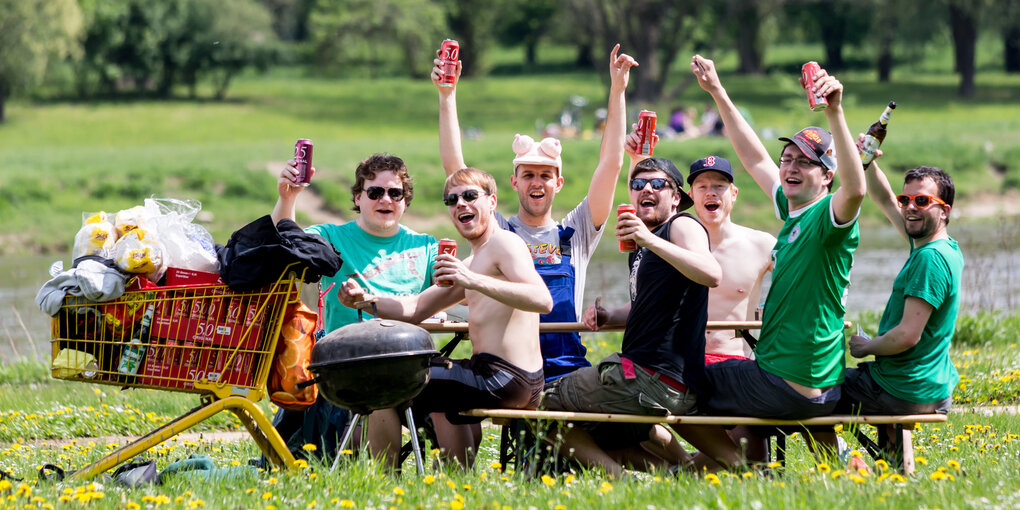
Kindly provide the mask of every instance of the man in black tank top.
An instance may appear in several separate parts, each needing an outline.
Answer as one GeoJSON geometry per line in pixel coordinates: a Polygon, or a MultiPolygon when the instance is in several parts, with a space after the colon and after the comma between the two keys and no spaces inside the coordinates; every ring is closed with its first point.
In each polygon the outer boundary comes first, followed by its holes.
{"type": "MultiPolygon", "coordinates": [[[[584,323],[593,330],[605,325],[626,324],[621,353],[610,355],[596,366],[579,369],[548,386],[543,404],[547,409],[584,412],[662,415],[668,414],[681,415],[691,412],[703,379],[705,326],[707,321],[708,288],[717,286],[721,278],[720,266],[710,252],[707,231],[694,216],[680,212],[694,203],[682,189],[683,175],[671,161],[659,157],[639,161],[630,173],[629,198],[637,213],[620,214],[615,233],[620,240],[635,240],[638,249],[630,254],[630,304],[611,311],[590,306],[583,316],[584,323]]],[[[560,452],[590,466],[602,466],[611,476],[619,476],[623,470],[616,458],[623,456],[637,469],[663,461],[662,457],[650,455],[626,455],[624,451],[636,454],[635,446],[649,438],[650,425],[606,424],[583,422],[569,431],[560,452]]]]}

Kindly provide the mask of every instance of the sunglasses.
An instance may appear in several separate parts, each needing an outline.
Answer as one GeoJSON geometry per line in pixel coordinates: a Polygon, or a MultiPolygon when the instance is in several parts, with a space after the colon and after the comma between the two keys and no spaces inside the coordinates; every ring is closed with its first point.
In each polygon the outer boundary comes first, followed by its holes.
{"type": "Polygon", "coordinates": [[[457,205],[459,198],[463,198],[466,203],[470,203],[475,201],[480,196],[485,193],[475,189],[468,189],[459,194],[453,193],[446,194],[443,198],[443,203],[448,207],[457,205]]]}
{"type": "Polygon", "coordinates": [[[897,202],[900,208],[907,208],[912,200],[917,209],[925,209],[931,206],[933,203],[941,205],[948,206],[944,201],[936,197],[924,194],[910,195],[901,194],[896,197],[897,202]]]}
{"type": "Polygon", "coordinates": [[[671,187],[668,180],[664,178],[654,178],[650,179],[640,178],[633,178],[630,183],[630,190],[639,191],[643,190],[646,185],[650,183],[653,190],[657,191],[669,186],[671,187]]]}
{"type": "Polygon", "coordinates": [[[404,197],[404,190],[401,188],[385,188],[377,186],[372,186],[365,189],[366,195],[371,200],[377,200],[381,198],[385,192],[393,201],[401,201],[404,197]]]}

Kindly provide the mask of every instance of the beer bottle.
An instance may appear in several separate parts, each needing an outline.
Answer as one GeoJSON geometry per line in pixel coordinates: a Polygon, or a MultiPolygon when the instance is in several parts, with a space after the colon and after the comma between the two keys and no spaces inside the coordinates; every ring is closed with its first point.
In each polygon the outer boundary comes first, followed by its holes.
{"type": "Polygon", "coordinates": [[[874,158],[876,151],[884,140],[887,133],[887,127],[892,110],[896,108],[896,103],[891,101],[885,109],[879,119],[870,126],[865,135],[860,154],[864,168],[867,169],[870,165],[874,158]]]}

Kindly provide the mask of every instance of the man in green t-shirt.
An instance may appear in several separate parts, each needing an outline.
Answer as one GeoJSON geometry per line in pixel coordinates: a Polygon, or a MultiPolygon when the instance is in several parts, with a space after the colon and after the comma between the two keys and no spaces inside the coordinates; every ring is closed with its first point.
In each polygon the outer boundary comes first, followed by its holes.
{"type": "MultiPolygon", "coordinates": [[[[702,88],[712,95],[733,147],[745,169],[772,199],[778,219],[785,221],[772,252],[773,278],[764,309],[763,322],[755,360],[731,360],[706,366],[706,378],[712,393],[702,407],[707,413],[723,415],[747,415],[767,418],[798,419],[830,414],[839,399],[844,369],[843,320],[845,294],[858,238],[857,216],[866,191],[862,164],[843,114],[841,82],[821,69],[812,79],[815,92],[829,100],[824,112],[832,132],[818,127],[807,127],[785,141],[778,166],[770,157],[764,145],[730,99],[721,84],[713,62],[695,54],[690,65],[702,88]],[[842,185],[834,192],[830,192],[837,171],[842,185]]],[[[742,463],[740,450],[720,428],[706,433],[715,435],[717,448],[702,452],[728,466],[742,463]]]]}
{"type": "MultiPolygon", "coordinates": [[[[313,225],[305,230],[321,235],[337,249],[344,261],[340,269],[333,277],[323,277],[321,285],[325,291],[322,314],[325,333],[358,321],[356,310],[346,307],[335,297],[341,284],[348,279],[354,279],[374,294],[384,296],[416,295],[429,287],[433,279],[433,266],[438,252],[437,241],[433,236],[416,232],[398,223],[413,198],[413,185],[405,163],[398,157],[386,154],[375,154],[360,162],[355,172],[351,198],[358,218],[347,223],[313,225]]],[[[347,411],[332,405],[320,397],[315,405],[303,412],[279,412],[274,422],[284,439],[299,446],[308,443],[316,444],[318,454],[334,455],[338,435],[342,433],[348,419],[347,411]]],[[[285,217],[294,220],[297,197],[305,189],[297,180],[298,172],[293,160],[282,171],[278,181],[279,198],[272,213],[274,223],[285,217]]],[[[399,457],[399,445],[395,451],[385,442],[374,438],[369,427],[370,446],[384,445],[372,449],[375,454],[384,454],[393,466],[399,457]]],[[[394,410],[379,410],[370,415],[370,423],[381,420],[400,420],[394,410]]]]}
{"type": "Polygon", "coordinates": [[[895,280],[879,325],[878,336],[872,339],[862,335],[853,335],[849,342],[850,353],[859,359],[874,354],[875,360],[847,370],[839,407],[841,411],[869,414],[902,414],[947,413],[952,403],[952,391],[960,378],[949,356],[949,348],[954,333],[964,260],[956,241],[947,234],[947,227],[955,194],[954,183],[948,174],[936,167],[920,166],[906,172],[902,194],[895,196],[886,177],[874,161],[867,176],[869,195],[911,245],[909,257],[895,280]]]}

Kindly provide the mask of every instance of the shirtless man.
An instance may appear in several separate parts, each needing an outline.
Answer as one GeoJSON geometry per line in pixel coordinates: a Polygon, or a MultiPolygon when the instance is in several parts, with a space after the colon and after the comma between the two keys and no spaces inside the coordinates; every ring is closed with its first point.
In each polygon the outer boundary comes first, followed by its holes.
{"type": "MultiPolygon", "coordinates": [[[[453,281],[450,287],[433,286],[418,295],[402,297],[378,297],[377,308],[381,317],[417,323],[465,299],[473,316],[486,318],[469,322],[473,356],[466,360],[453,360],[445,367],[432,367],[428,386],[412,401],[416,412],[431,412],[440,445],[463,466],[469,466],[482,437],[479,425],[453,425],[445,415],[473,408],[536,408],[544,385],[543,364],[539,343],[539,314],[549,312],[553,305],[551,295],[533,266],[530,252],[521,238],[497,227],[493,214],[497,202],[495,181],[491,175],[473,168],[464,168],[448,176],[444,190],[444,202],[458,231],[470,243],[472,255],[463,261],[450,254],[439,255],[433,270],[437,281],[453,281]]],[[[341,301],[351,308],[370,297],[355,280],[346,280],[339,293],[341,301]]],[[[390,445],[400,445],[399,421],[371,422],[370,427],[385,427],[386,431],[375,431],[389,437],[390,445]]]]}

